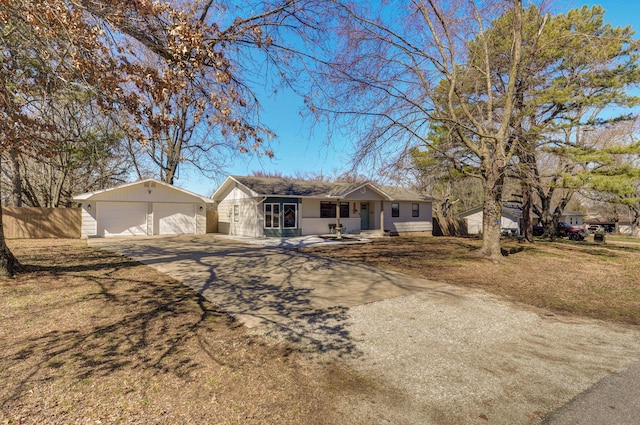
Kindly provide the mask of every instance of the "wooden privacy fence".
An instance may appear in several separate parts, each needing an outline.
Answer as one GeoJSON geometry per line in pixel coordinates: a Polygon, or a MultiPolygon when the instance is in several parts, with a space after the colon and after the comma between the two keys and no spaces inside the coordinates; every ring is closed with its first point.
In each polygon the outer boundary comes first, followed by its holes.
{"type": "Polygon", "coordinates": [[[45,208],[23,207],[6,207],[2,209],[4,234],[6,239],[28,239],[51,238],[81,238],[81,210],[78,208],[45,208]]]}
{"type": "Polygon", "coordinates": [[[207,210],[206,213],[206,233],[217,233],[218,231],[218,211],[216,210],[207,210]]]}

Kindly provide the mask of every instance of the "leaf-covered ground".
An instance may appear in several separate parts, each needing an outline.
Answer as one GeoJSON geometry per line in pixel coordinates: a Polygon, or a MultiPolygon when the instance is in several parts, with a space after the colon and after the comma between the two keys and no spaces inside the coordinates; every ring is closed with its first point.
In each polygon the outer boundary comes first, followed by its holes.
{"type": "MultiPolygon", "coordinates": [[[[355,376],[338,363],[327,363],[303,357],[294,347],[252,334],[191,290],[151,268],[119,256],[87,247],[84,241],[45,240],[41,241],[11,241],[10,246],[28,271],[0,285],[0,424],[104,424],[108,423],[159,424],[347,424],[335,407],[342,400],[393,397],[364,377],[355,376]]],[[[625,245],[540,241],[530,246],[507,240],[503,246],[510,253],[499,266],[477,257],[478,240],[455,238],[397,238],[382,238],[366,244],[310,248],[305,251],[324,256],[365,263],[439,281],[482,289],[516,301],[562,313],[593,317],[633,325],[640,324],[640,244],[625,245]]]]}
{"type": "Polygon", "coordinates": [[[84,241],[52,241],[11,241],[11,248],[29,271],[0,285],[0,424],[136,423],[141,424],[310,424],[337,423],[332,408],[334,396],[359,382],[336,366],[311,363],[285,345],[277,345],[253,335],[188,288],[150,268],[124,258],[87,247],[84,241]]]}
{"type": "Polygon", "coordinates": [[[482,289],[518,302],[548,309],[558,313],[566,313],[636,325],[640,323],[640,243],[613,241],[610,236],[607,243],[599,244],[587,241],[581,242],[572,242],[565,239],[551,242],[540,239],[533,244],[523,244],[515,240],[503,240],[503,250],[507,253],[502,264],[496,265],[477,256],[481,240],[469,238],[428,237],[396,237],[375,239],[370,244],[365,244],[304,248],[305,252],[332,258],[363,263],[437,281],[482,289]]]}

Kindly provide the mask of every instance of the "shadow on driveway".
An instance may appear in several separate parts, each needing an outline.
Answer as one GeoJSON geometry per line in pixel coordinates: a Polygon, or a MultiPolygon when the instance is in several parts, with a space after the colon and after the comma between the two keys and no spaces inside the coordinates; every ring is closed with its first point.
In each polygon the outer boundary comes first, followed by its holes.
{"type": "Polygon", "coordinates": [[[208,235],[189,235],[172,237],[91,239],[89,243],[93,247],[111,250],[151,266],[179,280],[234,317],[250,328],[267,324],[273,324],[286,339],[308,347],[313,352],[352,356],[357,354],[354,343],[347,330],[347,308],[428,289],[435,289],[446,285],[369,267],[321,258],[285,249],[258,247],[208,235]]]}

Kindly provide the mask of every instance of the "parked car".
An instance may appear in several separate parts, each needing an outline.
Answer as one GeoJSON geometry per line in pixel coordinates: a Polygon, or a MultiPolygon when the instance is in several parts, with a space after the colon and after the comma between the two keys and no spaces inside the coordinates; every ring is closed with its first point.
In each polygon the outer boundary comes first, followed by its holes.
{"type": "MultiPolygon", "coordinates": [[[[571,240],[584,240],[585,234],[585,230],[581,228],[572,226],[564,222],[559,222],[556,230],[557,236],[562,237],[567,237],[571,240]]],[[[533,236],[541,236],[544,232],[543,226],[537,225],[533,227],[533,236]]]]}
{"type": "Polygon", "coordinates": [[[605,231],[604,226],[593,224],[588,226],[588,231],[593,233],[597,232],[601,232],[605,231]]]}
{"type": "Polygon", "coordinates": [[[564,222],[559,222],[557,228],[557,234],[561,237],[567,237],[571,240],[584,240],[585,229],[581,228],[572,226],[564,222]]]}

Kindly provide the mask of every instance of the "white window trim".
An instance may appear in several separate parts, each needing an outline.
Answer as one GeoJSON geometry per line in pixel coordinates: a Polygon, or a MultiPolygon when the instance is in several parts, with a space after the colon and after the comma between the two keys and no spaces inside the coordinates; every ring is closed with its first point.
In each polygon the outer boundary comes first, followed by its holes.
{"type": "Polygon", "coordinates": [[[280,218],[281,214],[280,207],[280,203],[264,203],[263,205],[264,221],[264,226],[263,224],[264,229],[280,229],[280,218]],[[267,214],[267,206],[271,206],[271,226],[267,226],[267,222],[266,218],[267,214]],[[278,213],[277,220],[274,220],[274,211],[273,207],[275,206],[279,207],[278,208],[278,213]],[[275,222],[276,226],[274,226],[274,222],[275,222]]]}
{"type": "Polygon", "coordinates": [[[283,228],[286,229],[297,229],[298,227],[298,204],[296,203],[283,203],[282,207],[283,221],[283,228]],[[289,227],[285,226],[284,221],[284,213],[287,206],[292,206],[294,207],[295,217],[295,224],[293,227],[289,227]]]}

